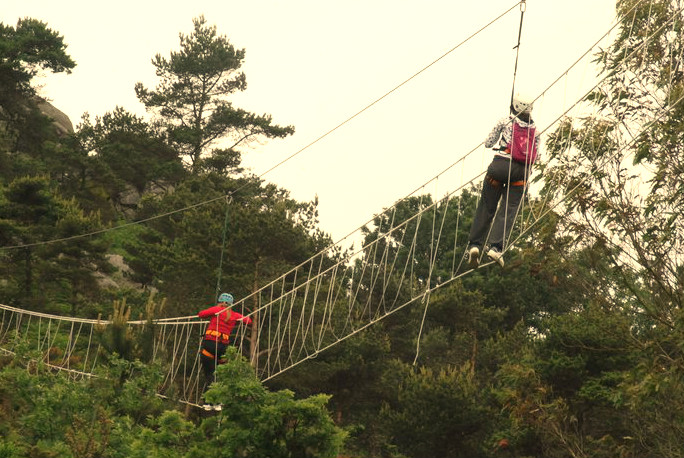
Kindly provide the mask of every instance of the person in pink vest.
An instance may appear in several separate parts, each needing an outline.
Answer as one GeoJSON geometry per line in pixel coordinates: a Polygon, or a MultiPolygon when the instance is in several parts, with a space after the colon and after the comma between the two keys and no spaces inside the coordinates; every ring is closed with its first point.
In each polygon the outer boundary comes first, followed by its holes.
{"type": "Polygon", "coordinates": [[[510,110],[511,115],[497,122],[483,145],[494,150],[494,157],[488,168],[482,187],[481,195],[470,231],[468,248],[466,254],[470,267],[475,268],[479,265],[481,250],[485,250],[485,242],[490,245],[486,252],[488,257],[503,267],[504,263],[503,254],[505,241],[510,233],[526,188],[532,165],[536,159],[540,139],[531,116],[533,99],[517,94],[512,99],[510,110]]]}
{"type": "Polygon", "coordinates": [[[215,370],[217,365],[223,362],[222,357],[225,353],[228,345],[230,336],[236,324],[241,323],[248,325],[252,324],[252,319],[232,310],[234,299],[232,295],[227,293],[222,293],[218,298],[216,305],[203,310],[198,313],[198,318],[209,318],[209,324],[207,325],[200,349],[200,361],[204,372],[205,380],[204,391],[213,383],[215,370]]]}

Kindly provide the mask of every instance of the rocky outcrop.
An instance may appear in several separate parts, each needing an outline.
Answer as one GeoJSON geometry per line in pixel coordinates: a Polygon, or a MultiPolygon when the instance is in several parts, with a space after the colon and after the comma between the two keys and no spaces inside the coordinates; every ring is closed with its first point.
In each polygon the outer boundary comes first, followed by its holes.
{"type": "Polygon", "coordinates": [[[60,137],[74,133],[74,128],[71,121],[67,115],[42,98],[38,98],[36,102],[39,110],[52,121],[52,123],[60,137]]]}
{"type": "Polygon", "coordinates": [[[95,275],[98,284],[101,288],[116,289],[127,288],[140,290],[141,289],[148,289],[153,290],[154,288],[140,284],[130,280],[131,269],[126,263],[122,256],[118,254],[107,254],[106,257],[109,263],[116,268],[114,272],[107,274],[100,272],[96,272],[95,275]]]}
{"type": "MultiPolygon", "coordinates": [[[[58,136],[61,137],[74,133],[74,127],[69,117],[46,100],[40,97],[34,96],[32,100],[39,112],[48,117],[52,123],[58,136]]],[[[12,119],[11,111],[0,105],[0,127],[7,127],[9,119],[12,119]]],[[[33,108],[28,99],[24,99],[20,104],[15,106],[14,108],[23,112],[23,114],[28,114],[33,108]]]]}

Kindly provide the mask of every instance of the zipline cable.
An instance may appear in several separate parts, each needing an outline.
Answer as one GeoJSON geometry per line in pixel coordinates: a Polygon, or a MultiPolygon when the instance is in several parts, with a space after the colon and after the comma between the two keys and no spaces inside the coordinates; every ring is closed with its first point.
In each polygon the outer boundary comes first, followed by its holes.
{"type": "MultiPolygon", "coordinates": [[[[357,117],[420,75],[505,16],[521,3],[519,1],[443,54],[387,92],[357,112],[278,163],[255,177],[261,178],[300,154],[357,117]]],[[[0,250],[7,250],[31,247],[69,241],[94,236],[159,219],[196,208],[230,197],[251,184],[249,181],[225,195],[206,200],[195,204],[139,220],[113,227],[67,237],[24,244],[0,247],[0,250]]]]}
{"type": "MultiPolygon", "coordinates": [[[[480,33],[506,15],[516,7],[519,3],[517,3],[511,7],[459,43],[399,84],[360,110],[296,152],[266,171],[261,176],[266,174],[298,155],[302,152],[315,144],[375,105],[394,92],[424,72],[480,33]]],[[[522,4],[527,0],[522,0],[522,4]]]]}
{"type": "MultiPolygon", "coordinates": [[[[432,181],[439,178],[445,172],[460,162],[462,162],[466,157],[474,152],[482,143],[479,144],[479,145],[471,150],[464,156],[452,164],[435,177],[422,186],[423,187],[430,183],[432,181]]],[[[299,268],[305,265],[308,261],[305,261],[299,265],[289,271],[278,279],[273,281],[272,283],[263,287],[262,289],[266,289],[271,285],[282,280],[294,272],[297,272],[299,268]]],[[[540,134],[544,133],[549,127],[557,122],[565,115],[575,106],[580,102],[578,101],[569,108],[562,114],[552,123],[547,128],[540,131],[540,134]]],[[[432,206],[428,206],[420,211],[418,214],[411,217],[407,219],[404,223],[406,223],[422,215],[424,211],[425,211],[432,206]]],[[[469,180],[466,184],[470,184],[481,177],[485,173],[483,172],[469,180]]],[[[591,91],[595,90],[598,86],[599,82],[592,89],[579,100],[584,100],[591,91]]],[[[549,88],[557,83],[560,79],[560,77],[549,86],[549,88]]],[[[571,68],[575,66],[579,61],[579,60],[573,63],[571,68]]],[[[563,75],[566,75],[569,70],[570,69],[563,71],[563,75]]],[[[465,184],[462,186],[453,192],[463,189],[465,184]]],[[[245,300],[257,293],[252,293],[252,295],[242,299],[245,300]]],[[[610,31],[604,34],[602,38],[606,37],[610,31]]],[[[326,251],[325,249],[316,255],[317,256],[326,251]]],[[[359,253],[363,251],[363,248],[362,248],[356,252],[359,253]]],[[[619,23],[610,28],[613,30],[619,23]]],[[[639,3],[643,2],[645,0],[640,0],[639,3]]],[[[411,194],[415,193],[419,188],[411,194]]],[[[266,306],[262,306],[259,310],[266,306]]],[[[636,8],[637,4],[632,9],[636,8]]],[[[606,76],[602,81],[608,77],[606,76]]],[[[586,51],[588,52],[583,55],[585,55],[590,51],[586,51]]],[[[549,89],[547,88],[544,92],[549,89]]],[[[596,44],[592,46],[593,48],[596,44]]]]}

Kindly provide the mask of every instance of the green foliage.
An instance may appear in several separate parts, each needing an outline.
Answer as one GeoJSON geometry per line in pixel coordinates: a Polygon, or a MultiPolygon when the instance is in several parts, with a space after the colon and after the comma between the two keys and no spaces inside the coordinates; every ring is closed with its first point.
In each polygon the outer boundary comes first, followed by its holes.
{"type": "Polygon", "coordinates": [[[106,424],[106,414],[102,402],[106,402],[93,393],[87,382],[77,383],[46,372],[41,364],[29,366],[31,373],[21,367],[4,367],[0,372],[0,378],[4,389],[0,391],[0,398],[3,407],[0,411],[0,421],[9,429],[4,446],[5,450],[14,450],[18,456],[96,456],[87,452],[93,447],[100,447],[106,443],[106,431],[90,428],[90,421],[98,418],[106,424]],[[91,448],[81,448],[87,442],[91,448]],[[78,449],[87,453],[77,453],[78,449]]]}
{"type": "Polygon", "coordinates": [[[66,47],[61,36],[56,32],[47,27],[46,23],[35,19],[26,18],[17,20],[16,28],[0,23],[0,50],[1,48],[0,72],[5,84],[10,81],[24,86],[37,74],[40,69],[46,69],[56,72],[69,72],[76,65],[65,52],[66,47]]]}
{"type": "Polygon", "coordinates": [[[289,198],[287,192],[272,185],[263,185],[256,179],[235,180],[216,175],[188,179],[176,188],[174,193],[160,198],[148,197],[141,204],[141,216],[160,214],[213,198],[215,202],[158,220],[152,221],[139,237],[124,244],[131,266],[135,269],[134,278],[144,284],[151,284],[169,299],[169,311],[181,313],[196,313],[197,304],[213,302],[216,284],[219,277],[237,298],[251,293],[255,287],[310,257],[330,239],[315,231],[316,219],[315,203],[301,203],[289,198]],[[230,202],[220,198],[239,186],[243,188],[230,202]],[[220,269],[222,250],[224,254],[223,264],[220,269]]]}
{"type": "Polygon", "coordinates": [[[679,321],[683,301],[682,250],[684,235],[681,225],[684,192],[682,176],[682,111],[682,73],[673,69],[682,67],[682,20],[679,1],[659,0],[646,5],[630,0],[617,1],[620,27],[612,46],[601,51],[595,58],[607,79],[588,99],[593,115],[580,120],[566,119],[550,137],[548,147],[557,164],[545,170],[550,193],[554,180],[568,203],[556,231],[570,235],[576,241],[565,250],[578,265],[567,274],[582,292],[571,313],[548,320],[535,365],[542,382],[552,388],[555,398],[546,401],[558,408],[555,417],[547,418],[546,425],[557,425],[548,438],[555,437],[555,446],[592,456],[681,456],[682,446],[673,439],[681,434],[683,404],[677,390],[684,373],[684,354],[679,321]]]}
{"type": "Polygon", "coordinates": [[[26,18],[18,20],[15,28],[0,22],[0,140],[4,147],[0,149],[0,175],[13,178],[29,171],[39,170],[43,167],[44,157],[36,157],[40,152],[45,136],[49,134],[49,120],[39,112],[31,83],[33,78],[42,70],[54,72],[69,72],[76,64],[66,53],[66,46],[61,36],[49,28],[46,23],[35,19],[26,18]]]}
{"type": "MultiPolygon", "coordinates": [[[[301,203],[291,199],[286,191],[252,178],[229,178],[229,173],[240,173],[240,152],[235,148],[258,138],[279,138],[293,133],[293,128],[273,125],[269,115],[257,116],[231,106],[226,97],[245,88],[245,77],[239,70],[244,57],[200,17],[191,36],[181,36],[181,52],[153,61],[162,81],[157,92],[138,87],[138,95],[158,116],[153,125],[119,108],[92,121],[86,114],[76,136],[59,138],[49,132],[49,121],[31,109],[23,124],[16,122],[20,108],[4,102],[31,92],[28,84],[39,67],[60,71],[70,68],[60,36],[46,29],[52,51],[30,55],[38,46],[13,56],[10,51],[31,43],[22,39],[29,27],[38,33],[42,23],[26,19],[16,30],[3,26],[0,42],[3,51],[0,78],[16,78],[3,85],[0,126],[4,183],[0,191],[0,236],[1,244],[26,248],[2,251],[1,302],[67,314],[96,315],[111,297],[114,303],[113,324],[100,330],[100,341],[110,357],[91,380],[73,381],[47,374],[42,362],[32,362],[30,374],[15,361],[3,368],[0,407],[3,434],[2,453],[11,456],[194,456],[202,450],[247,449],[251,456],[335,456],[345,438],[326,413],[327,395],[296,400],[292,391],[267,392],[244,361],[228,373],[237,402],[220,382],[213,388],[227,405],[233,404],[230,429],[220,428],[221,434],[235,435],[237,443],[225,445],[217,431],[216,418],[194,423],[174,411],[164,412],[162,401],[154,395],[162,381],[158,367],[142,363],[155,332],[149,324],[132,333],[127,321],[141,309],[137,293],[129,306],[125,291],[100,291],[94,275],[112,273],[103,255],[110,248],[123,255],[133,270],[129,278],[156,287],[172,301],[169,313],[207,301],[212,295],[222,249],[230,254],[224,268],[234,293],[242,296],[287,266],[299,263],[330,241],[317,228],[315,203],[301,203]],[[70,237],[102,229],[96,209],[106,221],[127,222],[168,211],[173,217],[109,235],[68,242],[42,243],[47,240],[70,237]],[[228,206],[230,229],[225,247],[222,243],[226,208],[224,201],[177,214],[174,210],[225,195],[238,188],[242,191],[228,206]],[[209,150],[218,139],[233,140],[232,147],[209,150]],[[203,106],[195,116],[184,110],[197,102],[203,106]],[[181,159],[191,162],[194,175],[186,174],[181,159]],[[195,91],[206,83],[212,87],[205,93],[195,91]],[[213,444],[204,434],[213,429],[213,444]],[[141,197],[140,203],[128,196],[132,193],[141,197]],[[167,111],[171,104],[180,111],[167,111]]],[[[157,314],[147,308],[146,317],[157,314]]]]}
{"type": "Polygon", "coordinates": [[[136,210],[135,202],[131,203],[130,195],[135,193],[142,195],[146,192],[162,193],[166,192],[185,176],[183,166],[175,151],[143,119],[128,112],[117,106],[113,111],[95,119],[96,123],[92,124],[89,117],[84,116],[78,130],[78,138],[84,151],[89,153],[83,165],[88,178],[101,184],[120,212],[136,210]]]}
{"type": "Polygon", "coordinates": [[[203,439],[197,432],[196,425],[184,419],[178,411],[165,411],[159,417],[150,419],[147,426],[141,427],[130,444],[126,444],[126,454],[112,456],[118,456],[136,458],[143,458],[147,457],[162,458],[184,457],[188,456],[188,450],[192,443],[203,439]]]}
{"type": "Polygon", "coordinates": [[[684,451],[681,438],[684,433],[684,383],[681,373],[681,368],[671,367],[663,367],[657,364],[645,361],[635,368],[633,372],[621,385],[621,400],[626,406],[631,414],[634,424],[630,432],[636,445],[641,443],[644,450],[656,456],[680,456],[684,451]]]}
{"type": "MultiPolygon", "coordinates": [[[[165,307],[166,299],[157,302],[155,292],[147,295],[147,300],[144,306],[144,313],[140,313],[140,320],[146,320],[144,324],[133,326],[129,324],[130,319],[133,309],[127,302],[126,297],[120,300],[114,300],[112,314],[108,316],[108,323],[99,323],[96,327],[96,331],[103,349],[110,355],[114,354],[130,362],[139,360],[145,362],[150,361],[158,328],[154,321],[165,307]]],[[[125,378],[124,370],[118,377],[125,378]]]]}
{"type": "MultiPolygon", "coordinates": [[[[223,404],[222,413],[184,416],[154,394],[163,380],[159,367],[144,362],[156,329],[150,325],[131,332],[128,319],[159,315],[146,291],[124,288],[100,291],[95,276],[111,274],[104,253],[120,253],[131,270],[125,277],[158,292],[168,303],[163,315],[195,314],[200,304],[213,302],[217,279],[240,298],[317,252],[331,241],[317,226],[316,202],[297,202],[284,190],[240,174],[241,150],[251,140],[289,136],[294,128],[273,125],[270,115],[257,116],[232,106],[229,96],[247,88],[242,66],[245,55],[200,16],[189,35],[180,34],[180,50],[152,61],[161,82],[153,91],[138,84],[135,93],[155,117],[151,123],[118,107],[92,122],[86,114],[76,136],[58,138],[31,102],[31,80],[38,70],[67,71],[73,67],[61,37],[36,20],[21,20],[15,28],[0,24],[0,245],[24,247],[0,251],[0,302],[93,318],[115,302],[114,323],[99,336],[110,357],[93,379],[74,381],[50,374],[24,341],[15,347],[32,362],[0,354],[0,457],[77,457],[337,456],[348,433],[345,454],[363,457],[487,456],[683,456],[684,368],[682,231],[683,185],[682,21],[676,1],[617,1],[622,23],[613,45],[596,56],[608,80],[588,98],[593,116],[563,120],[545,142],[551,161],[541,166],[544,188],[536,209],[547,216],[507,256],[506,269],[480,269],[431,293],[429,307],[408,307],[269,382],[271,392],[257,380],[252,369],[231,350],[228,364],[220,366],[206,400],[223,404]],[[147,220],[101,236],[47,244],[40,242],[103,229],[101,220],[123,224],[147,220]],[[543,208],[543,202],[563,200],[565,207],[543,208]],[[645,184],[650,192],[643,197],[632,192],[645,184]]],[[[353,281],[362,284],[357,300],[406,299],[418,289],[436,285],[449,275],[459,256],[479,192],[474,188],[446,201],[427,195],[407,199],[378,215],[364,235],[366,243],[381,240],[375,249],[412,267],[410,282],[389,278],[382,292],[355,271],[353,281]],[[433,266],[433,226],[442,228],[442,237],[459,243],[440,244],[439,263],[433,266]]],[[[330,320],[355,319],[337,307],[330,320]]]]}
{"type": "Polygon", "coordinates": [[[0,456],[70,457],[200,457],[211,452],[211,456],[249,456],[336,457],[344,439],[344,433],[333,424],[326,409],[328,397],[321,395],[297,400],[290,391],[271,392],[266,390],[256,378],[249,364],[237,358],[235,349],[231,349],[231,362],[219,368],[218,381],[207,394],[210,399],[224,403],[224,411],[219,415],[191,420],[176,410],[165,410],[162,402],[155,394],[161,373],[155,368],[136,362],[112,358],[107,371],[91,379],[75,381],[47,372],[41,364],[33,365],[30,373],[20,365],[0,367],[0,420],[3,436],[0,440],[0,456]]]}
{"type": "Polygon", "coordinates": [[[233,107],[226,97],[238,91],[244,91],[246,87],[246,75],[239,71],[244,61],[245,49],[236,50],[226,37],[218,34],[215,26],[208,25],[205,17],[201,16],[193,20],[193,31],[190,35],[180,34],[180,51],[171,53],[168,59],[157,54],[152,62],[161,81],[156,90],[149,90],[140,83],[135,84],[136,94],[149,110],[153,110],[158,116],[158,121],[168,136],[171,143],[191,166],[194,172],[221,168],[221,172],[238,171],[239,155],[234,149],[238,145],[259,137],[282,138],[295,132],[293,126],[283,127],[271,124],[271,115],[255,115],[244,110],[233,107]],[[224,139],[232,145],[228,149],[222,148],[209,152],[209,148],[219,139],[224,139]],[[207,162],[203,162],[203,156],[208,156],[207,162]]]}
{"type": "Polygon", "coordinates": [[[71,304],[70,309],[75,310],[97,296],[98,288],[94,279],[97,268],[105,270],[104,253],[107,247],[101,240],[91,239],[79,243],[59,242],[33,245],[37,242],[63,238],[96,230],[101,227],[98,214],[85,214],[75,201],[62,198],[46,177],[25,177],[14,180],[5,188],[0,188],[0,240],[4,246],[12,246],[16,248],[3,252],[7,262],[0,275],[5,281],[4,301],[9,302],[21,298],[25,304],[48,310],[52,307],[59,309],[62,303],[71,304]],[[69,277],[70,282],[64,282],[65,275],[69,277]]]}
{"type": "Polygon", "coordinates": [[[20,447],[14,443],[8,442],[4,439],[0,439],[0,458],[19,458],[22,456],[24,456],[20,447]]]}
{"type": "Polygon", "coordinates": [[[227,363],[217,368],[216,382],[205,395],[207,402],[222,403],[223,408],[219,417],[205,420],[202,426],[206,434],[211,437],[203,450],[219,450],[219,456],[226,457],[238,456],[319,457],[336,457],[346,436],[332,421],[326,408],[330,396],[318,395],[296,400],[293,392],[286,390],[274,392],[267,391],[255,376],[253,370],[245,360],[237,355],[236,348],[230,347],[227,354],[227,363]]]}
{"type": "Polygon", "coordinates": [[[436,372],[426,367],[415,371],[404,365],[396,368],[403,373],[400,377],[402,381],[398,388],[396,400],[386,405],[382,412],[387,421],[387,427],[393,443],[408,456],[479,456],[484,437],[487,433],[487,424],[493,412],[486,407],[486,393],[476,381],[472,368],[468,365],[457,368],[446,366],[436,372]]]}

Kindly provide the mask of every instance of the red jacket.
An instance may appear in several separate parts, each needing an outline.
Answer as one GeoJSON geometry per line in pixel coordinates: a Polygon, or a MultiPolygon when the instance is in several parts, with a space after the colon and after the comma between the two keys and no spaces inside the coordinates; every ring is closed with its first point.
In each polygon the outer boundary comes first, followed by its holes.
{"type": "Polygon", "coordinates": [[[205,318],[210,317],[210,321],[205,332],[205,340],[212,340],[227,343],[230,335],[237,322],[241,321],[249,326],[252,322],[251,318],[244,316],[226,307],[217,305],[198,312],[198,318],[205,318]]]}

